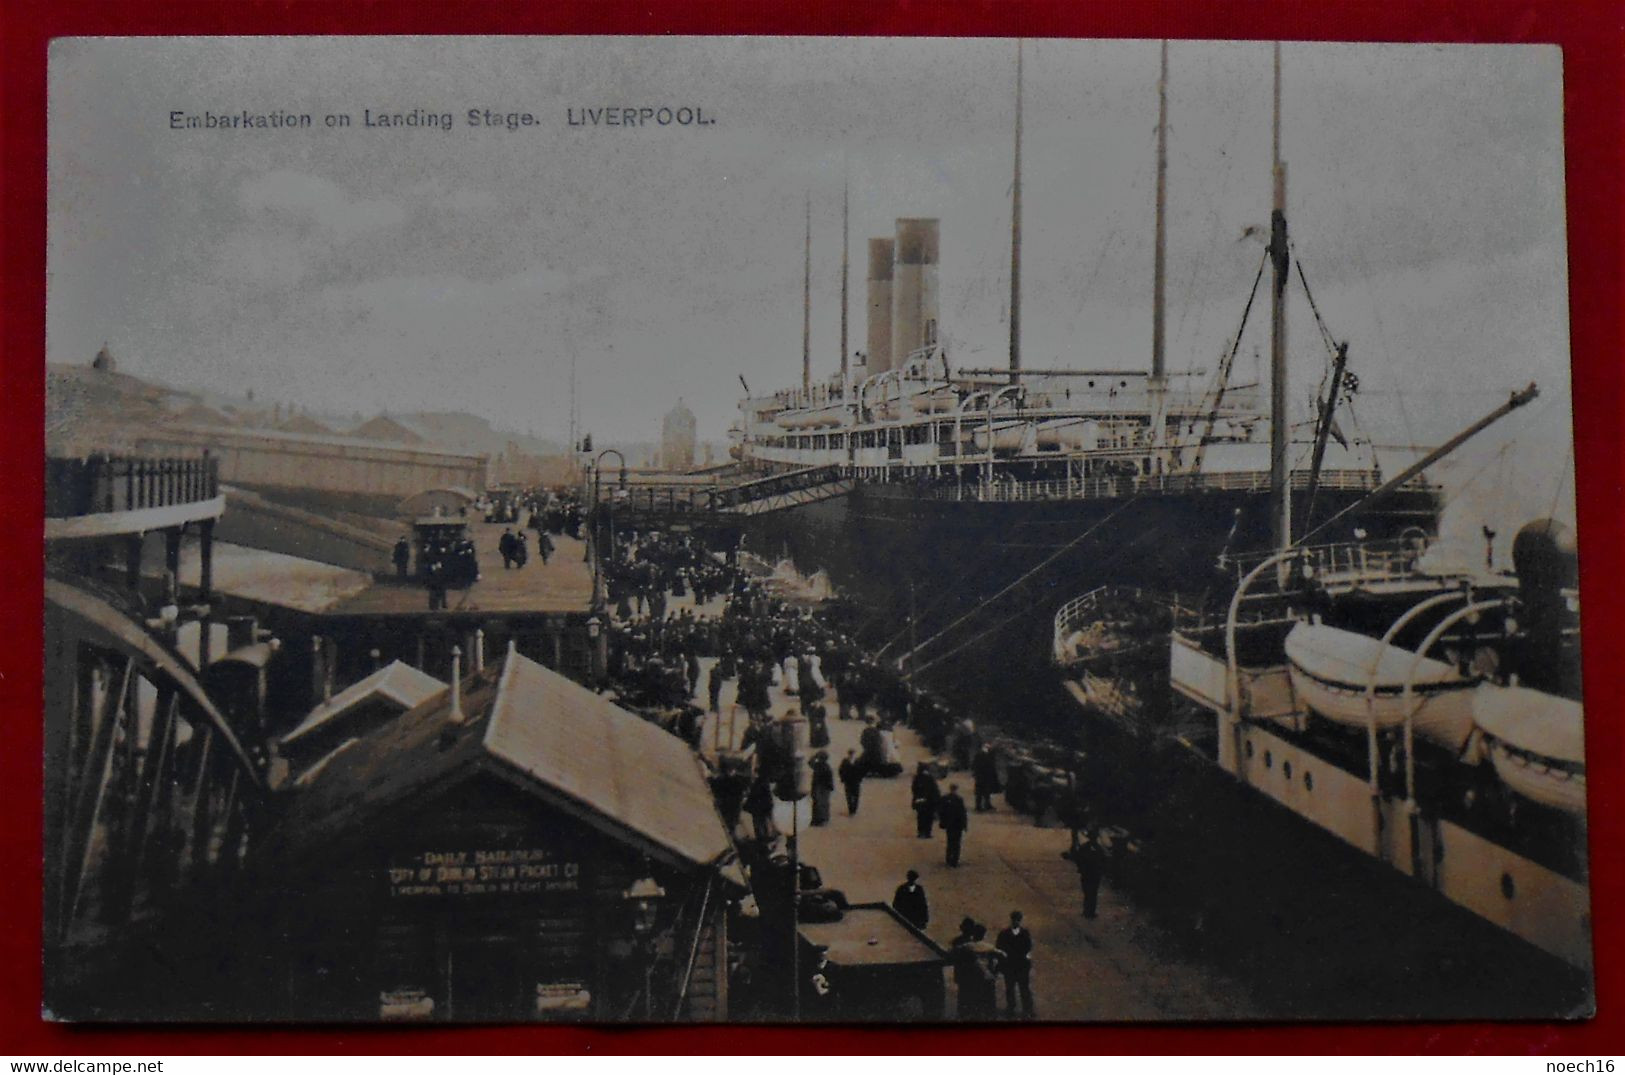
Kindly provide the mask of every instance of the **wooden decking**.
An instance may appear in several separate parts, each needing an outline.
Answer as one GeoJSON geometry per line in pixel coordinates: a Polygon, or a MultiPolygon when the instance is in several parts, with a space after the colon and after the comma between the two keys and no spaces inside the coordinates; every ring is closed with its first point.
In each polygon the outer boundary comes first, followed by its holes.
{"type": "MultiPolygon", "coordinates": [[[[591,606],[593,594],[592,566],[585,560],[585,543],[563,536],[553,538],[556,549],[545,566],[536,552],[535,531],[526,531],[531,555],[525,567],[505,569],[497,549],[503,526],[474,521],[470,528],[476,545],[481,578],[466,589],[449,589],[447,596],[447,613],[582,613],[591,606]]],[[[349,616],[418,615],[428,610],[428,590],[421,582],[383,579],[325,609],[328,614],[349,616]]]]}

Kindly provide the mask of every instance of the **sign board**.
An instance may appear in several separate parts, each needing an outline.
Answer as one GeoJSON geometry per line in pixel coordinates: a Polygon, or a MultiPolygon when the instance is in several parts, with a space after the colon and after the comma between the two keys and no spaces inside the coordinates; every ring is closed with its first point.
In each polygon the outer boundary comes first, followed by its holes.
{"type": "Polygon", "coordinates": [[[550,849],[529,847],[501,849],[433,850],[392,857],[385,872],[391,898],[506,896],[578,892],[581,885],[581,865],[550,849]]]}

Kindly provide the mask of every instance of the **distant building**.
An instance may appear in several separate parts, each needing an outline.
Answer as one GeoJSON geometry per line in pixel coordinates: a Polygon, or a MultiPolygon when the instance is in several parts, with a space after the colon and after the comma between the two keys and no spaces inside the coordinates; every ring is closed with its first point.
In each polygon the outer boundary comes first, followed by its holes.
{"type": "Polygon", "coordinates": [[[684,471],[692,469],[695,462],[696,432],[696,419],[679,398],[675,407],[664,416],[662,427],[660,461],[662,469],[684,471]]]}
{"type": "Polygon", "coordinates": [[[330,435],[334,432],[326,426],[304,414],[294,414],[276,427],[279,431],[291,433],[318,435],[330,435]]]}
{"type": "Polygon", "coordinates": [[[350,436],[402,444],[421,444],[424,438],[409,428],[387,415],[379,415],[363,423],[350,433],[350,436]]]}

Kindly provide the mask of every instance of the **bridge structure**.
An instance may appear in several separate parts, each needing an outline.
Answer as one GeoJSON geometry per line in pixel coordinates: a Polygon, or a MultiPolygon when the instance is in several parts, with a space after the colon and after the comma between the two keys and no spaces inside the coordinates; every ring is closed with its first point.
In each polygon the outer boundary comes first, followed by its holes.
{"type": "Polygon", "coordinates": [[[617,526],[647,527],[652,526],[725,529],[740,526],[753,517],[847,495],[857,483],[840,465],[819,465],[758,477],[717,476],[706,482],[675,476],[668,480],[644,478],[633,483],[590,480],[586,496],[617,526]]]}
{"type": "Polygon", "coordinates": [[[47,459],[45,623],[45,803],[44,926],[48,1008],[72,1018],[107,1016],[117,1011],[96,998],[127,995],[138,1008],[144,982],[166,981],[171,966],[211,933],[201,925],[217,918],[240,896],[242,862],[266,803],[264,735],[260,722],[265,665],[278,646],[251,622],[220,623],[211,610],[213,532],[225,504],[214,457],[94,456],[47,459]],[[181,591],[180,549],[187,532],[198,537],[197,576],[181,591]],[[163,572],[158,586],[143,568],[149,536],[156,538],[163,572]]]}

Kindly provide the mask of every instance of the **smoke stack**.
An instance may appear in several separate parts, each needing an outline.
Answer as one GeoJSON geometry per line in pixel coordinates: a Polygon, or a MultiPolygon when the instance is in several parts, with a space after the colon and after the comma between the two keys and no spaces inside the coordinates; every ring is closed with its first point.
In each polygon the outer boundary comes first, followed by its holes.
{"type": "Polygon", "coordinates": [[[938,221],[933,219],[906,218],[897,220],[893,293],[892,335],[890,359],[892,367],[900,367],[906,362],[910,353],[935,342],[937,329],[937,269],[939,257],[938,221]]]}
{"type": "Polygon", "coordinates": [[[869,302],[867,372],[870,376],[888,370],[891,366],[894,240],[885,238],[871,238],[869,244],[868,304],[869,302]]]}

